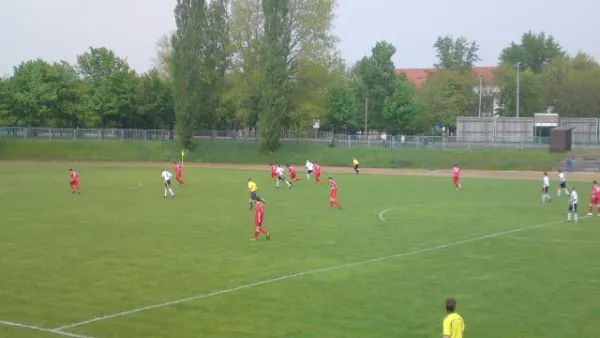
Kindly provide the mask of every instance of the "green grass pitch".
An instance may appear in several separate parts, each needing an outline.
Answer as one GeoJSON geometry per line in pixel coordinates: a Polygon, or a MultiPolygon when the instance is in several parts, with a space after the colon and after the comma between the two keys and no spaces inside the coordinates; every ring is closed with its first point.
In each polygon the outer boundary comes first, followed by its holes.
{"type": "MultiPolygon", "coordinates": [[[[267,171],[251,172],[188,168],[183,172],[189,188],[174,186],[177,198],[164,200],[159,168],[137,167],[79,167],[82,196],[69,194],[67,165],[47,164],[23,167],[0,165],[0,191],[2,196],[0,238],[0,336],[43,338],[71,334],[93,338],[208,337],[400,337],[411,338],[440,337],[444,298],[455,297],[466,322],[468,337],[600,337],[598,298],[600,294],[600,217],[585,218],[578,224],[563,224],[568,199],[563,196],[546,205],[539,204],[539,182],[463,178],[464,191],[455,192],[449,178],[336,175],[344,210],[328,210],[328,189],[302,179],[292,190],[274,188],[267,171]],[[253,214],[247,210],[246,177],[253,176],[267,202],[265,224],[273,239],[250,242],[253,232],[253,214]],[[16,322],[49,331],[17,327],[16,322]]],[[[580,214],[584,216],[589,184],[580,183],[580,214]]]]}

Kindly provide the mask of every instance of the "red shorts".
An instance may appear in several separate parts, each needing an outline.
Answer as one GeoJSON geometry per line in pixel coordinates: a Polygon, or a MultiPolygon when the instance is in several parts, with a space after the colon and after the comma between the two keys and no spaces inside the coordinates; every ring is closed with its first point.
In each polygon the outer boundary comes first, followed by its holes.
{"type": "Polygon", "coordinates": [[[272,172],[271,176],[273,179],[277,179],[278,177],[278,175],[277,174],[273,174],[272,172]]]}
{"type": "Polygon", "coordinates": [[[459,181],[459,177],[455,177],[457,176],[453,177],[453,182],[456,183],[459,181]]]}
{"type": "Polygon", "coordinates": [[[181,172],[176,172],[176,178],[181,178],[182,175],[181,172]]]}
{"type": "Polygon", "coordinates": [[[332,192],[334,193],[330,193],[330,199],[335,200],[337,197],[337,192],[332,192]]]}
{"type": "Polygon", "coordinates": [[[256,221],[256,219],[254,223],[255,227],[262,227],[262,222],[256,221]]]}
{"type": "Polygon", "coordinates": [[[296,177],[296,173],[291,173],[290,176],[291,179],[295,179],[296,177]]]}
{"type": "Polygon", "coordinates": [[[592,198],[590,204],[595,205],[596,205],[600,204],[600,198],[592,198]]]}
{"type": "Polygon", "coordinates": [[[71,181],[70,182],[70,186],[78,186],[78,180],[73,180],[71,181]]]}
{"type": "Polygon", "coordinates": [[[315,171],[315,176],[318,177],[320,177],[321,173],[320,171],[316,172],[315,171]]]}

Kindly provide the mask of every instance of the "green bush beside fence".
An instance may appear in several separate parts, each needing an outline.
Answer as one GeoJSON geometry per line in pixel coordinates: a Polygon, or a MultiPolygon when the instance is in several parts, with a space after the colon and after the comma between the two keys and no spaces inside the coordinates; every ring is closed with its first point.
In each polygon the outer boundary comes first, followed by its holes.
{"type": "MultiPolygon", "coordinates": [[[[446,169],[457,162],[465,169],[496,170],[550,170],[565,160],[564,154],[553,154],[545,150],[476,150],[394,149],[357,147],[353,148],[341,147],[329,147],[322,145],[295,143],[285,143],[277,153],[265,154],[259,152],[255,142],[217,141],[202,141],[197,143],[195,149],[185,156],[186,162],[263,164],[272,163],[301,165],[308,159],[316,161],[325,166],[350,166],[353,157],[357,158],[363,167],[395,168],[446,169]]],[[[110,141],[49,141],[3,140],[0,143],[0,160],[77,161],[170,161],[180,159],[181,149],[176,142],[110,141]]]]}

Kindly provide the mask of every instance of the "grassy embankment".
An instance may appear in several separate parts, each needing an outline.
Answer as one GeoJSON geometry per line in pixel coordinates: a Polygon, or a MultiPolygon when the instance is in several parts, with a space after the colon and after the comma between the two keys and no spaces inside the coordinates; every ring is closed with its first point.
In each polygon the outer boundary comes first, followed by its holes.
{"type": "MultiPolygon", "coordinates": [[[[258,151],[257,143],[240,141],[203,141],[198,143],[194,151],[188,154],[184,160],[193,162],[263,164],[271,162],[280,164],[289,163],[299,165],[310,159],[327,166],[349,166],[353,157],[359,158],[362,167],[399,168],[423,168],[438,169],[447,168],[454,163],[459,163],[464,169],[499,170],[549,170],[565,159],[564,154],[552,154],[545,150],[474,150],[470,149],[448,150],[422,149],[396,149],[392,151],[383,148],[347,147],[330,148],[325,145],[289,143],[283,145],[279,151],[273,154],[264,154],[258,151]]],[[[180,158],[181,149],[176,142],[108,141],[44,141],[2,140],[0,144],[0,160],[79,161],[169,161],[180,158]]]]}

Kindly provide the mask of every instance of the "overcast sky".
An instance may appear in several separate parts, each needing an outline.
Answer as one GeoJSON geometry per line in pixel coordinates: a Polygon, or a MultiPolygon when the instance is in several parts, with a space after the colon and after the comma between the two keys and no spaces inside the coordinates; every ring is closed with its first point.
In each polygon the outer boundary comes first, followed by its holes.
{"type": "MultiPolygon", "coordinates": [[[[600,20],[596,19],[600,11],[600,0],[425,0],[411,1],[389,0],[338,0],[339,6],[335,23],[335,34],[341,39],[340,50],[349,65],[370,52],[376,41],[385,40],[394,44],[398,50],[394,60],[397,68],[414,68],[431,67],[435,60],[435,52],[432,46],[438,35],[465,36],[480,43],[481,66],[496,65],[500,50],[512,41],[517,41],[522,33],[529,30],[551,32],[570,54],[583,50],[600,60],[600,20]]],[[[64,60],[75,63],[76,55],[85,52],[89,46],[99,47],[103,46],[114,50],[118,56],[126,58],[134,69],[142,73],[149,68],[156,51],[156,42],[162,34],[174,29],[173,10],[176,0],[0,0],[0,74],[12,74],[12,67],[26,60],[40,58],[51,61],[64,60]]]]}

